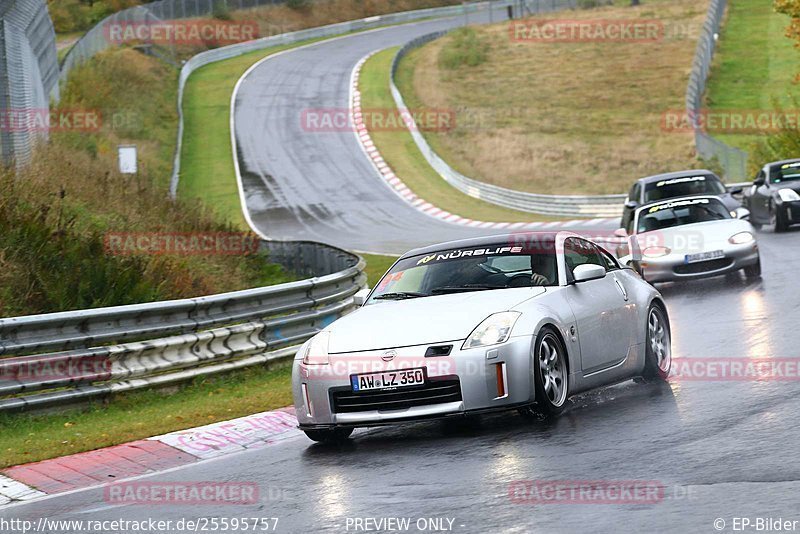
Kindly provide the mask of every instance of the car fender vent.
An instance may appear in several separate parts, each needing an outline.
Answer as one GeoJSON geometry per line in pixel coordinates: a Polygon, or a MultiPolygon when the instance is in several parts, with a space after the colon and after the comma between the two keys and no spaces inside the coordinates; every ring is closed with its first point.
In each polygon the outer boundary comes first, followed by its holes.
{"type": "Polygon", "coordinates": [[[449,345],[444,345],[432,346],[428,347],[425,353],[425,357],[432,357],[447,356],[451,353],[453,345],[447,344],[449,345]]]}

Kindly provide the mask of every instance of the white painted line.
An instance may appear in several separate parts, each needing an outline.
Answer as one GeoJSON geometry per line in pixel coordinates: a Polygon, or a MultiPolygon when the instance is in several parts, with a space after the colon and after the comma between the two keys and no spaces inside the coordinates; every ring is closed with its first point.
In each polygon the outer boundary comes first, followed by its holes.
{"type": "Polygon", "coordinates": [[[0,474],[0,505],[13,501],[21,501],[34,499],[45,495],[45,493],[30,487],[22,483],[0,474]]]}

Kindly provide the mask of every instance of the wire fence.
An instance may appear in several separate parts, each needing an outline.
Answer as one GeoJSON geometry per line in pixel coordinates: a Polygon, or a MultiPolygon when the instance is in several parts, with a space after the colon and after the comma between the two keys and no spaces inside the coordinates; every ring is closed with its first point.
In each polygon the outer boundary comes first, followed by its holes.
{"type": "Polygon", "coordinates": [[[731,146],[713,137],[703,130],[700,123],[702,112],[703,98],[719,34],[720,28],[728,0],[712,0],[710,4],[697,46],[686,94],[686,110],[694,130],[696,150],[699,156],[706,160],[717,163],[722,167],[725,177],[730,181],[747,179],[747,164],[748,156],[746,152],[731,146]]]}
{"type": "Polygon", "coordinates": [[[58,98],[58,67],[54,29],[47,10],[45,0],[4,0],[0,5],[0,153],[3,165],[24,165],[30,161],[32,149],[36,142],[47,137],[48,130],[46,122],[51,96],[58,98]]]}
{"type": "Polygon", "coordinates": [[[109,36],[109,28],[143,24],[154,24],[160,22],[211,16],[217,14],[269,5],[281,4],[285,0],[161,0],[151,3],[122,10],[107,17],[82,36],[68,52],[61,67],[61,81],[66,80],[71,69],[116,44],[109,36]]]}

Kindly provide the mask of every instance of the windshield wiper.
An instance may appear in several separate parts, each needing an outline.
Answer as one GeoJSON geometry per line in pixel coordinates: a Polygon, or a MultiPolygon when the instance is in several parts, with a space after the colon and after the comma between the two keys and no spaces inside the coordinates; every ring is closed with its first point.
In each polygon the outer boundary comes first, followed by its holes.
{"type": "Polygon", "coordinates": [[[429,296],[425,293],[413,292],[389,292],[373,297],[373,300],[399,300],[413,298],[424,297],[429,296]]]}
{"type": "Polygon", "coordinates": [[[463,284],[465,285],[453,286],[445,286],[436,288],[431,291],[432,294],[446,293],[465,292],[476,290],[482,290],[505,289],[506,286],[489,285],[481,284],[463,284]]]}

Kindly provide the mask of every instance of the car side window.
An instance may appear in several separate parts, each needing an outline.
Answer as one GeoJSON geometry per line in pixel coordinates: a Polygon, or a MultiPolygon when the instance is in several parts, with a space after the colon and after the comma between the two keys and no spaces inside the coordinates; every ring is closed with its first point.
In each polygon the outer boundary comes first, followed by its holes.
{"type": "Polygon", "coordinates": [[[564,251],[565,261],[569,277],[572,278],[575,266],[586,264],[592,264],[602,266],[607,269],[607,263],[602,257],[595,245],[583,239],[570,237],[565,240],[564,247],[564,251]]]}
{"type": "Polygon", "coordinates": [[[601,248],[597,247],[599,251],[605,267],[607,272],[609,272],[620,268],[618,264],[614,258],[608,252],[601,248]]]}

